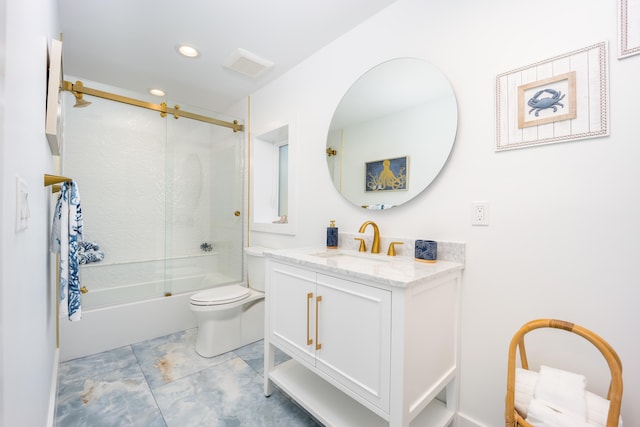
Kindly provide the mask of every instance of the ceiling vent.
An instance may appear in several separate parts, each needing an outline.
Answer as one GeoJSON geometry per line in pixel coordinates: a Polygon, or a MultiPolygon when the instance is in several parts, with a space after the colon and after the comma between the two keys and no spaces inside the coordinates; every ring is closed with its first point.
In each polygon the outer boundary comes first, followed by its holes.
{"type": "Polygon", "coordinates": [[[223,65],[227,68],[253,78],[257,77],[273,66],[273,62],[269,61],[241,48],[239,48],[232,52],[223,65]]]}

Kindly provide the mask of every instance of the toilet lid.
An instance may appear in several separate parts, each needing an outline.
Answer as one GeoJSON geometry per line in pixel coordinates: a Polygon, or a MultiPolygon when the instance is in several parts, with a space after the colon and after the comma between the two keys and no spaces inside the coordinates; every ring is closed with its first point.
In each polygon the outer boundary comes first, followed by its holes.
{"type": "Polygon", "coordinates": [[[247,298],[250,293],[250,289],[240,285],[228,285],[210,289],[194,294],[191,298],[191,303],[197,305],[213,305],[229,303],[241,300],[247,298]]]}

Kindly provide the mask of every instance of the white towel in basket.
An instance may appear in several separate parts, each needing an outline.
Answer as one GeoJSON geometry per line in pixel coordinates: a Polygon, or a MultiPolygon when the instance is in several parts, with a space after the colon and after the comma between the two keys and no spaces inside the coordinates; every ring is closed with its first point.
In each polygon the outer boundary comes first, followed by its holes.
{"type": "Polygon", "coordinates": [[[593,426],[587,423],[586,418],[582,419],[574,414],[560,412],[554,409],[546,402],[537,398],[533,398],[530,403],[528,415],[526,419],[532,426],[539,427],[591,427],[593,426]]]}
{"type": "Polygon", "coordinates": [[[554,410],[566,414],[571,414],[579,420],[587,421],[585,390],[587,381],[584,375],[578,374],[542,365],[540,368],[539,378],[534,391],[534,398],[543,401],[554,410]]]}
{"type": "MultiPolygon", "coordinates": [[[[522,416],[529,421],[529,407],[534,397],[534,393],[539,377],[539,373],[535,371],[527,370],[520,368],[516,368],[515,401],[515,407],[522,416]]],[[[607,420],[610,402],[606,399],[585,389],[584,395],[586,404],[587,420],[588,425],[594,427],[606,427],[607,420]]],[[[623,427],[623,423],[620,416],[618,427],[623,427]]],[[[534,405],[539,404],[536,401],[534,405]]],[[[539,424],[533,424],[537,427],[539,424]]],[[[534,413],[536,409],[534,406],[534,413]]]]}

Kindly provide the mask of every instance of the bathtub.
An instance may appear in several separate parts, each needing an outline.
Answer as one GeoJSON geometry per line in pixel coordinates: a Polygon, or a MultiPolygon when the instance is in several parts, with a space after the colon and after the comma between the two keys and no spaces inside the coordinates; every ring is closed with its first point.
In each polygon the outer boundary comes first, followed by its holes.
{"type": "MultiPolygon", "coordinates": [[[[77,322],[71,322],[64,316],[59,317],[59,342],[60,362],[124,346],[187,329],[197,327],[196,319],[190,309],[190,297],[201,289],[229,284],[222,276],[209,274],[204,276],[194,276],[171,281],[172,296],[168,297],[163,296],[165,284],[160,281],[144,282],[107,289],[90,290],[82,296],[83,302],[82,319],[77,322]],[[147,295],[157,295],[150,299],[147,295]],[[187,292],[183,289],[194,289],[187,292]]],[[[262,320],[258,314],[254,324],[262,330],[262,320]]]]}

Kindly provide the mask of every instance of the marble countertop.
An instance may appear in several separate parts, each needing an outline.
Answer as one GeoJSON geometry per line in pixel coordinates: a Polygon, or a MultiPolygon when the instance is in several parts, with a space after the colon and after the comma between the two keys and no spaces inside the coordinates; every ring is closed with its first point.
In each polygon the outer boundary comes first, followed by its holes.
{"type": "Polygon", "coordinates": [[[392,257],[384,254],[373,254],[341,249],[310,248],[267,250],[263,254],[271,259],[278,260],[328,273],[335,273],[358,280],[362,280],[387,286],[407,288],[465,268],[463,264],[455,261],[439,260],[434,263],[428,263],[417,261],[413,257],[401,256],[392,257]]]}

